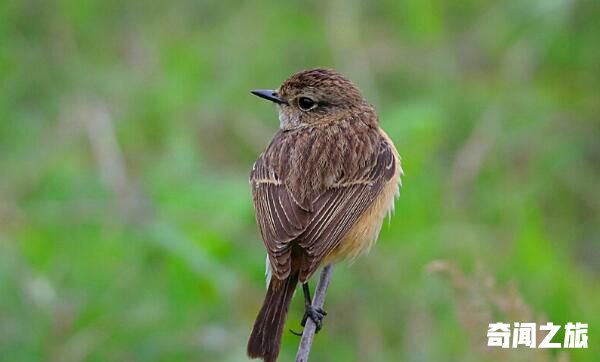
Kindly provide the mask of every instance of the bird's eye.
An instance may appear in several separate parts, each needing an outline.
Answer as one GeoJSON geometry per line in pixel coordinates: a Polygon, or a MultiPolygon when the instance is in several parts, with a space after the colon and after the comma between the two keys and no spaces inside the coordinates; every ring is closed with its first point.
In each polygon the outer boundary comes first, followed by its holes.
{"type": "Polygon", "coordinates": [[[302,110],[307,111],[315,107],[316,104],[315,101],[308,97],[300,97],[298,100],[298,105],[302,110]]]}

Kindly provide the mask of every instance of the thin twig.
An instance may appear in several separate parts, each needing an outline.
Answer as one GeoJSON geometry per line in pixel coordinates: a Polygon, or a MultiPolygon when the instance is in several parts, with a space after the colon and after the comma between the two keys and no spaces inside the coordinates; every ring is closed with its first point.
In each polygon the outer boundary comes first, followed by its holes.
{"type": "MultiPolygon", "coordinates": [[[[308,362],[308,356],[312,346],[312,344],[316,329],[315,323],[309,318],[308,318],[305,325],[296,358],[296,362],[308,362]]],[[[327,289],[329,284],[333,269],[333,265],[327,265],[322,271],[320,275],[320,279],[317,287],[315,291],[315,294],[312,305],[317,308],[322,308],[324,304],[327,289]]]]}

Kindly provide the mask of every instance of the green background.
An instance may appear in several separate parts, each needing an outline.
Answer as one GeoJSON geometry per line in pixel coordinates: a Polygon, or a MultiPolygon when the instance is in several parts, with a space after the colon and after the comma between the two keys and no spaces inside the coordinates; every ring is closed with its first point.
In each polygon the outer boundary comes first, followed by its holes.
{"type": "MultiPolygon", "coordinates": [[[[245,361],[245,343],[264,294],[264,249],[256,229],[248,180],[251,165],[279,126],[274,107],[249,94],[252,88],[275,88],[294,71],[317,66],[332,67],[352,78],[379,111],[382,127],[390,134],[403,158],[405,176],[396,211],[370,255],[336,267],[326,304],[329,314],[312,350],[311,361],[599,361],[600,315],[600,1],[471,1],[237,1],[7,1],[0,2],[0,361],[245,361]],[[589,322],[589,350],[498,349],[486,347],[488,322],[589,322]]],[[[285,333],[281,361],[292,361],[299,339],[285,333]]],[[[303,304],[296,295],[287,325],[297,330],[303,304]]]]}

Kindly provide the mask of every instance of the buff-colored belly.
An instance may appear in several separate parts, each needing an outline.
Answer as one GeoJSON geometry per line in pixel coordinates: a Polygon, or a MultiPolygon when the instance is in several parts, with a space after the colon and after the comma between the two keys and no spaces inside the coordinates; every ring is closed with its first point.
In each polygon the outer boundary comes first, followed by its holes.
{"type": "Polygon", "coordinates": [[[389,137],[381,130],[380,131],[390,144],[394,150],[394,154],[396,158],[396,173],[387,183],[380,194],[374,202],[365,212],[337,246],[324,260],[322,265],[327,265],[333,262],[344,259],[352,259],[369,250],[378,238],[384,219],[389,213],[393,211],[395,199],[399,194],[400,179],[402,172],[400,158],[389,137]]]}

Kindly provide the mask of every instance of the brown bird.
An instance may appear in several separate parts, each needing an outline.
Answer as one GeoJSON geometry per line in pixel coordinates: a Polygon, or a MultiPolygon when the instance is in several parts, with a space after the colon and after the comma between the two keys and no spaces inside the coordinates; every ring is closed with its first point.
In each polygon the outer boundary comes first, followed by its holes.
{"type": "Polygon", "coordinates": [[[267,265],[270,277],[267,293],[249,339],[247,351],[250,358],[261,358],[266,362],[274,362],[277,358],[288,308],[298,282],[302,282],[305,301],[305,313],[302,324],[310,317],[320,330],[325,311],[312,307],[308,281],[318,268],[343,259],[353,258],[368,250],[376,240],[386,214],[392,211],[395,199],[399,194],[400,177],[402,173],[399,156],[391,140],[379,126],[376,112],[353,83],[337,72],[325,69],[313,69],[299,72],[289,78],[276,90],[256,90],[251,93],[275,103],[279,113],[280,128],[253,166],[250,178],[258,227],[268,253],[267,265]]]}

